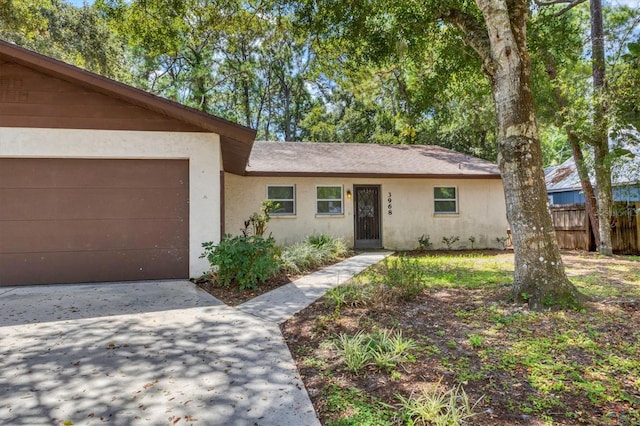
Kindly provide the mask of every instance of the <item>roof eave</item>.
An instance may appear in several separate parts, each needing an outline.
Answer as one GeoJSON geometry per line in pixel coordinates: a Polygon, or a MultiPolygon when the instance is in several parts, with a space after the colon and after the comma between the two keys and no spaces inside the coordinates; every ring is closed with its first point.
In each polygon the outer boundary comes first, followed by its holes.
{"type": "Polygon", "coordinates": [[[501,179],[500,174],[423,174],[415,173],[411,174],[407,173],[379,173],[323,172],[309,172],[265,171],[254,171],[250,170],[245,173],[246,176],[261,177],[334,177],[357,178],[423,178],[460,179],[501,179]]]}

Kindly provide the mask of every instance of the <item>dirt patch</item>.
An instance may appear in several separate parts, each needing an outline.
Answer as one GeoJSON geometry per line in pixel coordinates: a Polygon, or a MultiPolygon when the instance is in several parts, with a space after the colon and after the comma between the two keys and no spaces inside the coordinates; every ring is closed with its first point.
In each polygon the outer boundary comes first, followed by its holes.
{"type": "MultiPolygon", "coordinates": [[[[347,418],[367,409],[369,403],[396,410],[399,403],[398,395],[409,397],[436,383],[448,388],[463,386],[472,403],[479,401],[474,410],[477,414],[467,423],[477,425],[541,425],[545,424],[572,425],[636,424],[640,402],[640,384],[637,380],[638,363],[623,373],[606,373],[596,379],[598,365],[616,357],[625,359],[635,350],[635,363],[640,355],[637,351],[640,323],[637,300],[614,300],[604,298],[589,304],[583,312],[533,313],[527,307],[508,303],[510,286],[488,289],[428,288],[414,300],[373,307],[342,306],[339,310],[323,298],[300,312],[281,327],[307,389],[322,423],[358,424],[347,418]],[[333,342],[342,334],[353,335],[359,331],[370,332],[381,329],[400,330],[405,338],[415,340],[414,360],[389,371],[368,367],[357,373],[348,370],[333,342]],[[364,408],[336,408],[336,388],[345,401],[348,391],[367,401],[364,408]],[[539,370],[549,376],[537,376],[536,363],[549,368],[539,370]],[[591,339],[586,343],[575,343],[572,338],[591,339]],[[549,348],[535,352],[549,340],[549,348]],[[616,384],[617,393],[605,389],[616,384]],[[620,352],[608,352],[614,348],[620,348],[620,352]],[[482,337],[474,342],[473,335],[482,337]],[[595,374],[586,381],[587,374],[595,374]]],[[[571,252],[563,255],[569,274],[593,274],[615,285],[629,285],[629,267],[637,279],[640,264],[620,257],[603,258],[595,254],[571,252]]],[[[358,416],[360,424],[391,424],[402,423],[398,418],[382,421],[375,414],[370,421],[358,416]]],[[[460,255],[460,252],[434,251],[427,254],[460,255]]],[[[495,255],[502,258],[506,254],[499,250],[495,255]]]]}
{"type": "MultiPolygon", "coordinates": [[[[471,310],[485,301],[471,301],[467,292],[449,290],[422,295],[413,302],[390,306],[383,310],[349,308],[344,309],[334,325],[323,327],[316,319],[330,317],[332,313],[322,301],[317,302],[283,325],[283,332],[292,353],[310,351],[328,358],[329,364],[324,370],[310,365],[302,356],[295,357],[300,373],[323,424],[340,419],[339,414],[332,412],[327,405],[326,396],[327,380],[325,374],[330,368],[333,382],[344,388],[354,388],[363,390],[371,397],[391,405],[398,405],[397,395],[417,395],[428,385],[440,382],[453,386],[457,383],[455,374],[442,366],[442,358],[449,359],[452,364],[461,363],[460,367],[473,371],[480,369],[476,357],[471,357],[473,351],[465,343],[472,327],[460,324],[457,312],[471,310]],[[341,333],[353,334],[361,330],[370,330],[377,327],[387,329],[402,329],[405,337],[414,339],[423,347],[413,363],[404,364],[394,379],[374,369],[355,375],[341,366],[336,352],[321,348],[330,340],[341,333]],[[439,356],[430,356],[431,351],[437,351],[439,356]]],[[[521,394],[522,399],[526,399],[526,389],[519,387],[499,388],[487,396],[487,387],[490,383],[511,384],[513,380],[500,374],[493,374],[465,385],[465,390],[472,401],[490,397],[491,405],[480,403],[477,411],[485,411],[483,416],[473,418],[472,424],[483,425],[500,425],[518,424],[530,420],[530,416],[519,416],[509,411],[504,396],[521,394]]]]}

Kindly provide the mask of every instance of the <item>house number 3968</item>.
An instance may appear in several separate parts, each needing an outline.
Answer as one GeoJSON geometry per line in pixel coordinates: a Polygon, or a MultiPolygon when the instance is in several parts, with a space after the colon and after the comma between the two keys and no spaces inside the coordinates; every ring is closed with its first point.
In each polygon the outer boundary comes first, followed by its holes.
{"type": "Polygon", "coordinates": [[[392,195],[390,191],[388,194],[387,203],[388,201],[387,207],[388,211],[388,215],[392,215],[392,195]]]}

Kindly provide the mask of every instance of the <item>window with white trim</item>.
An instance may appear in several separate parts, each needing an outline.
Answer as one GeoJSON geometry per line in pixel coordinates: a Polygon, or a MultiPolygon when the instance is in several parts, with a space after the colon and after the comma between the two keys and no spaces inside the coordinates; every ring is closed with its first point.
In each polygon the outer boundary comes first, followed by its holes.
{"type": "Polygon", "coordinates": [[[279,207],[270,214],[274,215],[295,215],[296,210],[295,195],[295,185],[267,185],[267,199],[275,202],[279,204],[279,207]]]}
{"type": "Polygon", "coordinates": [[[457,214],[458,212],[457,187],[434,187],[434,213],[439,214],[457,214]]]}
{"type": "Polygon", "coordinates": [[[340,185],[336,186],[316,186],[316,213],[320,215],[343,215],[343,187],[340,185]]]}

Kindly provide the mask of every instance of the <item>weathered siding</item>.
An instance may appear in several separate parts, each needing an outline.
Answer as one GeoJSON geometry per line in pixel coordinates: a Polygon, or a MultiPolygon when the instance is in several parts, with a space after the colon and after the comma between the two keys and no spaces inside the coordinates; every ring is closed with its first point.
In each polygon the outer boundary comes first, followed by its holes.
{"type": "Polygon", "coordinates": [[[72,128],[81,129],[134,130],[173,131],[185,131],[201,132],[201,129],[110,96],[89,89],[77,84],[72,84],[62,79],[41,73],[30,68],[0,59],[0,127],[72,128]]]}

